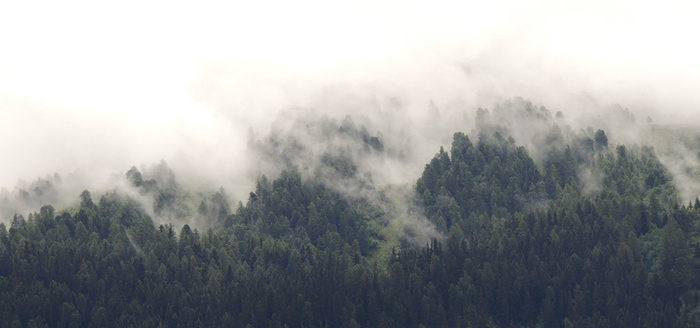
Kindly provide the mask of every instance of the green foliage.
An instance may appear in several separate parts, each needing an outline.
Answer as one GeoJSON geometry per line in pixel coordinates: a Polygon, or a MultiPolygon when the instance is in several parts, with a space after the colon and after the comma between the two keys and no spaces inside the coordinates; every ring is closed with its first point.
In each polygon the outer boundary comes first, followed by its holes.
{"type": "Polygon", "coordinates": [[[608,146],[608,139],[604,131],[600,129],[596,131],[594,139],[596,149],[600,151],[606,149],[608,146]]]}
{"type": "Polygon", "coordinates": [[[534,162],[523,147],[516,147],[512,138],[507,140],[497,133],[490,137],[481,134],[478,142],[475,146],[464,133],[455,133],[450,156],[441,148],[435,158],[426,166],[422,176],[417,182],[416,192],[422,196],[426,214],[445,233],[455,224],[467,234],[483,224],[475,219],[483,215],[487,216],[510,217],[526,208],[528,204],[541,201],[544,177],[540,173],[534,162]]]}
{"type": "MultiPolygon", "coordinates": [[[[143,172],[133,167],[125,175],[147,204],[114,190],[94,199],[87,189],[80,194],[78,207],[66,210],[43,204],[38,212],[12,216],[8,227],[0,223],[0,315],[5,326],[148,327],[513,327],[696,327],[700,321],[700,235],[700,201],[680,206],[670,176],[650,148],[608,144],[603,130],[576,135],[552,125],[551,112],[528,104],[518,118],[547,123],[537,160],[502,129],[492,126],[471,137],[455,132],[449,152],[441,147],[416,182],[417,199],[426,215],[447,237],[432,240],[420,248],[407,244],[391,250],[381,231],[386,210],[360,195],[350,198],[316,181],[305,181],[296,169],[283,170],[274,180],[262,175],[247,199],[232,207],[223,188],[210,193],[190,193],[182,189],[164,161],[143,172]],[[155,225],[149,214],[174,217],[173,223],[155,225]]],[[[350,179],[358,173],[353,158],[329,151],[322,164],[335,176],[350,179]]],[[[381,139],[369,135],[346,118],[340,126],[328,125],[363,142],[366,152],[383,152],[381,139]]],[[[486,122],[492,114],[482,109],[476,119],[486,122]]]]}

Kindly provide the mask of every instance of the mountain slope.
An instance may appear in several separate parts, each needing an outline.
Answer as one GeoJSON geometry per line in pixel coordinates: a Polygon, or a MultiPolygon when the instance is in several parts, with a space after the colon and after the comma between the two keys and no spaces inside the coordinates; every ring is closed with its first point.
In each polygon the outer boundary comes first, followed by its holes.
{"type": "MultiPolygon", "coordinates": [[[[308,121],[308,132],[282,131],[251,143],[265,157],[277,160],[269,177],[261,174],[246,200],[231,206],[225,190],[191,191],[182,186],[165,162],[140,170],[134,167],[124,174],[124,184],[94,198],[87,189],[75,197],[77,206],[60,209],[48,204],[25,217],[15,213],[7,226],[0,223],[0,310],[5,326],[64,326],[303,327],[481,327],[486,326],[565,327],[692,327],[700,325],[700,280],[695,273],[700,269],[700,201],[681,203],[674,177],[649,146],[615,144],[607,140],[615,131],[590,128],[576,132],[548,111],[517,99],[492,111],[478,110],[475,130],[454,133],[449,151],[440,148],[412,184],[374,183],[378,162],[400,158],[400,148],[352,124],[348,117],[341,125],[325,119],[308,121]],[[538,127],[526,132],[502,117],[538,127]]],[[[58,180],[40,180],[24,198],[5,197],[5,203],[18,207],[63,198],[58,180]]]]}

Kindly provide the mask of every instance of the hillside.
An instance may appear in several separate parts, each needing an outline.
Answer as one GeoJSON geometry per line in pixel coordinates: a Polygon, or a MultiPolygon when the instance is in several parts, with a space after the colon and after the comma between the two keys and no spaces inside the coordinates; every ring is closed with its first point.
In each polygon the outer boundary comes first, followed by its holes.
{"type": "Polygon", "coordinates": [[[688,202],[698,171],[695,161],[682,160],[685,184],[670,160],[700,149],[694,129],[648,126],[667,146],[684,139],[677,148],[663,147],[642,138],[638,144],[613,143],[612,136],[626,132],[596,127],[574,130],[557,114],[516,97],[490,109],[477,109],[473,128],[453,133],[451,144],[432,150],[435,155],[409,183],[395,183],[387,172],[419,157],[411,142],[387,135],[348,116],[339,121],[325,117],[305,117],[274,128],[269,135],[251,136],[248,144],[258,160],[256,186],[243,201],[233,202],[223,187],[216,190],[188,190],[165,161],[144,168],[128,167],[107,193],[87,190],[75,195],[65,195],[61,186],[71,181],[56,174],[2,194],[0,233],[0,316],[5,327],[471,327],[699,327],[700,318],[700,199],[688,202]],[[74,199],[75,206],[59,207],[67,197],[74,199]]]}

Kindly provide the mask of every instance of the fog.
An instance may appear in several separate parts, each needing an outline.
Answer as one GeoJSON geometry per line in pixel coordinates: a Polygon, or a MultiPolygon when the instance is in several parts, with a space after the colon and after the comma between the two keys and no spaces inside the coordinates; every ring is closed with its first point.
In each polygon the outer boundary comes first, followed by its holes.
{"type": "MultiPolygon", "coordinates": [[[[332,4],[320,1],[261,1],[253,3],[203,2],[189,4],[125,1],[110,6],[87,1],[24,1],[0,5],[0,186],[6,194],[36,179],[59,173],[63,181],[69,181],[76,202],[81,189],[105,190],[133,165],[142,166],[166,160],[184,186],[203,189],[224,187],[233,200],[245,200],[263,166],[249,148],[251,135],[263,140],[278,123],[324,116],[339,123],[348,115],[398,153],[404,151],[401,159],[367,157],[363,164],[379,184],[413,183],[440,145],[448,145],[453,132],[473,129],[476,108],[493,108],[498,103],[518,96],[555,112],[562,111],[567,124],[577,129],[589,126],[607,128],[612,143],[637,142],[640,136],[638,128],[648,126],[647,117],[656,125],[698,126],[700,71],[700,51],[695,35],[700,28],[698,5],[683,2],[597,1],[566,5],[557,1],[505,1],[453,2],[351,1],[332,4]],[[636,118],[634,125],[627,124],[614,107],[627,108],[636,118]]],[[[690,177],[680,175],[697,165],[697,159],[680,147],[665,160],[680,185],[690,177]]],[[[694,197],[700,188],[683,186],[683,198],[694,197]]]]}

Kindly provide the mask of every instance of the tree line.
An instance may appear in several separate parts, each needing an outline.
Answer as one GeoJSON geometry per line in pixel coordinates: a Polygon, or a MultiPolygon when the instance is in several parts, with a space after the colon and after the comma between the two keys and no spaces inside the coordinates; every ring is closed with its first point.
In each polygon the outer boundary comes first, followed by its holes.
{"type": "MultiPolygon", "coordinates": [[[[126,172],[127,181],[154,202],[147,204],[115,190],[94,199],[89,191],[82,191],[76,208],[58,209],[49,204],[25,217],[16,213],[7,225],[0,226],[0,325],[10,327],[509,327],[700,327],[700,200],[687,204],[679,202],[671,177],[649,147],[609,144],[604,130],[566,136],[557,127],[545,132],[542,157],[535,159],[503,129],[485,127],[478,135],[454,134],[450,150],[440,149],[415,182],[416,205],[444,236],[417,247],[408,243],[390,249],[380,247],[387,242],[383,209],[362,196],[351,198],[323,184],[304,180],[296,169],[286,170],[272,180],[262,175],[244,203],[230,204],[223,188],[196,200],[178,185],[172,172],[161,164],[148,179],[135,167],[126,172]],[[155,224],[150,214],[178,216],[191,215],[212,223],[202,232],[190,225],[155,224]]],[[[368,139],[368,143],[380,151],[378,140],[368,139]]]]}

